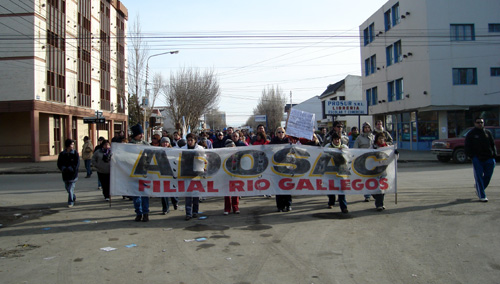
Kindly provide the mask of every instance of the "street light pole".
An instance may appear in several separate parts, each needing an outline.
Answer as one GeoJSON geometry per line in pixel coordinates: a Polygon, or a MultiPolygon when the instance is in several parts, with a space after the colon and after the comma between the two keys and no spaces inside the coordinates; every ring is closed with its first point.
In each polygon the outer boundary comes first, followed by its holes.
{"type": "Polygon", "coordinates": [[[162,55],[169,54],[177,54],[180,52],[177,50],[175,51],[170,51],[156,54],[152,55],[147,58],[146,72],[145,89],[145,96],[143,102],[144,111],[143,128],[145,131],[145,137],[146,141],[148,139],[149,131],[147,127],[146,126],[147,112],[147,108],[149,105],[149,96],[148,83],[149,63],[150,58],[162,55]]]}

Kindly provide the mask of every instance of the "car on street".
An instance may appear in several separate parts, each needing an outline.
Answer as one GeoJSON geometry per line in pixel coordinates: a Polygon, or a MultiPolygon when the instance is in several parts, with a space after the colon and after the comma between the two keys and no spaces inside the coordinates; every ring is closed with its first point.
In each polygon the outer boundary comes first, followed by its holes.
{"type": "MultiPolygon", "coordinates": [[[[437,159],[442,162],[449,162],[452,158],[455,163],[464,163],[468,161],[468,157],[466,156],[464,148],[465,144],[465,138],[467,134],[472,128],[472,127],[462,131],[458,136],[454,138],[442,139],[435,140],[432,142],[431,151],[432,153],[437,155],[437,159]]],[[[498,151],[500,148],[500,127],[496,126],[486,126],[485,128],[489,130],[493,135],[495,139],[495,144],[498,151]]]]}

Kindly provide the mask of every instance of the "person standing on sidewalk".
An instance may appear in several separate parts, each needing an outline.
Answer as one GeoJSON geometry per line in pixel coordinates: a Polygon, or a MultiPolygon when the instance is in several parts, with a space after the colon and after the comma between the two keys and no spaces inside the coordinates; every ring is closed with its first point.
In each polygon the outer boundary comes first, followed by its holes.
{"type": "Polygon", "coordinates": [[[74,148],[75,144],[73,139],[66,139],[64,144],[66,148],[59,154],[57,164],[58,169],[62,172],[62,178],[65,184],[65,188],[68,193],[68,207],[73,207],[76,200],[76,196],[74,192],[75,186],[78,179],[78,171],[80,162],[80,158],[78,152],[74,148]]]}
{"type": "MultiPolygon", "coordinates": [[[[149,196],[133,196],[133,202],[136,214],[135,222],[139,222],[142,220],[144,222],[149,222],[149,196]]],[[[147,142],[142,140],[144,132],[142,126],[138,124],[131,127],[132,135],[131,139],[129,143],[133,144],[144,145],[150,145],[147,142]]]]}
{"type": "Polygon", "coordinates": [[[88,136],[85,136],[83,140],[84,144],[82,148],[82,159],[84,162],[87,173],[86,177],[84,178],[90,178],[92,174],[91,163],[92,155],[94,147],[93,146],[88,136]]]}
{"type": "Polygon", "coordinates": [[[487,202],[488,198],[486,197],[485,190],[489,184],[496,164],[495,158],[497,155],[497,151],[492,133],[488,130],[484,128],[484,120],[478,116],[475,120],[474,128],[466,135],[465,142],[465,152],[467,156],[471,158],[473,165],[473,169],[475,181],[476,192],[480,202],[487,202]]]}
{"type": "Polygon", "coordinates": [[[99,180],[100,180],[103,189],[102,191],[105,201],[110,201],[110,162],[112,153],[110,148],[111,146],[109,140],[104,140],[101,144],[101,149],[95,152],[92,157],[92,165],[96,168],[99,180]]]}

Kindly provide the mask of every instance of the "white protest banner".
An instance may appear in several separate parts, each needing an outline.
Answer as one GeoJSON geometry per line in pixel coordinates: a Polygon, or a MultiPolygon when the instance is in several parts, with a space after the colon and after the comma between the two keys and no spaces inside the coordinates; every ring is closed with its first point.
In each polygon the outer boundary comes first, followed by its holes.
{"type": "Polygon", "coordinates": [[[314,113],[310,113],[295,109],[292,108],[288,120],[286,130],[287,135],[293,136],[299,138],[305,138],[311,140],[313,139],[313,135],[315,115],[314,113]]]}
{"type": "Polygon", "coordinates": [[[241,147],[234,147],[205,150],[190,150],[175,148],[167,148],[130,144],[112,143],[111,176],[111,195],[169,197],[198,196],[252,196],[268,194],[315,195],[340,194],[368,194],[396,192],[396,172],[394,146],[379,149],[346,149],[342,150],[301,145],[268,145],[241,147]]]}

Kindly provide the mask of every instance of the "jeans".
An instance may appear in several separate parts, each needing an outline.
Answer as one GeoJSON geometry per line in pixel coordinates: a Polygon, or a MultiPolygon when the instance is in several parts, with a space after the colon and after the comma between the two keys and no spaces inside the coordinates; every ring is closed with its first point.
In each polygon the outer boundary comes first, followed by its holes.
{"type": "Polygon", "coordinates": [[[65,188],[68,193],[68,205],[74,205],[74,204],[76,200],[76,196],[74,193],[75,186],[76,184],[76,180],[72,181],[64,181],[65,185],[65,188]]]}
{"type": "Polygon", "coordinates": [[[190,217],[194,214],[198,214],[199,208],[199,197],[186,197],[185,200],[185,204],[186,216],[190,216],[190,217]]]}
{"type": "MultiPolygon", "coordinates": [[[[162,206],[162,212],[167,213],[169,212],[169,202],[168,197],[163,197],[161,198],[162,206]]],[[[174,206],[175,207],[178,203],[178,198],[176,197],[170,197],[171,201],[174,206]]]]}
{"type": "MultiPolygon", "coordinates": [[[[345,195],[338,195],[338,199],[339,205],[341,210],[346,209],[347,209],[347,204],[346,200],[345,195]]],[[[335,195],[327,195],[329,200],[328,203],[329,206],[334,206],[335,204],[335,195]]]]}
{"type": "Polygon", "coordinates": [[[91,160],[90,159],[88,160],[84,160],[85,167],[87,172],[87,176],[91,176],[92,174],[91,164],[91,160]]]}
{"type": "Polygon", "coordinates": [[[486,198],[485,190],[489,184],[496,164],[496,162],[494,158],[489,159],[485,161],[482,161],[475,156],[472,160],[475,182],[477,196],[480,198],[486,198]]]}
{"type": "Polygon", "coordinates": [[[384,205],[384,202],[385,194],[374,194],[372,195],[375,200],[375,206],[376,208],[381,207],[385,206],[384,205]]]}
{"type": "Polygon", "coordinates": [[[145,196],[136,196],[134,197],[133,198],[133,202],[136,214],[139,215],[148,214],[149,212],[149,197],[145,196]]]}

